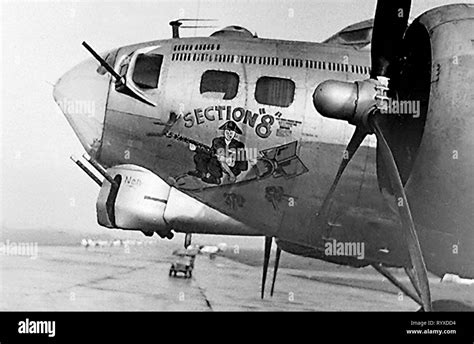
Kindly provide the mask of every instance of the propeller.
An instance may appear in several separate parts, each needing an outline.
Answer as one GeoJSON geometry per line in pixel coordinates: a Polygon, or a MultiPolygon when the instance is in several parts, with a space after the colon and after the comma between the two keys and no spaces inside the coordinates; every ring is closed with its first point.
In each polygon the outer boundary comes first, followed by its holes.
{"type": "Polygon", "coordinates": [[[337,173],[335,178],[323,202],[320,210],[317,216],[321,216],[323,218],[327,218],[330,209],[332,197],[336,189],[338,183],[347,165],[356,151],[367,135],[367,130],[362,127],[356,127],[356,130],[351,139],[344,153],[344,156],[337,173]]]}
{"type": "Polygon", "coordinates": [[[378,148],[380,148],[380,157],[386,169],[391,185],[392,190],[394,194],[407,243],[413,270],[414,270],[415,280],[417,287],[421,289],[421,299],[424,310],[431,311],[431,298],[429,284],[427,274],[426,267],[413,220],[401,177],[391,150],[383,134],[380,123],[381,117],[375,116],[371,118],[371,123],[376,135],[378,144],[378,148]]]}
{"type": "Polygon", "coordinates": [[[371,78],[375,79],[380,76],[391,78],[395,75],[398,64],[397,58],[402,44],[404,33],[407,28],[411,5],[411,0],[379,0],[377,3],[372,36],[371,57],[371,78]]]}
{"type": "Polygon", "coordinates": [[[411,4],[411,0],[379,0],[377,3],[372,40],[371,61],[372,59],[371,79],[352,83],[328,80],[318,85],[313,96],[314,105],[320,114],[326,117],[345,120],[357,127],[345,151],[344,157],[340,165],[332,185],[326,195],[318,213],[318,219],[326,224],[335,190],[346,167],[368,134],[375,134],[377,139],[377,158],[379,187],[384,177],[388,182],[390,187],[388,191],[394,196],[402,226],[403,234],[406,240],[416,283],[422,292],[422,304],[425,311],[431,310],[431,300],[426,268],[409,205],[399,171],[392,152],[386,138],[388,133],[383,130],[386,117],[383,111],[389,98],[387,93],[397,91],[393,85],[389,89],[389,81],[391,77],[396,77],[399,69],[398,56],[403,39],[403,35],[407,27],[411,4]]]}

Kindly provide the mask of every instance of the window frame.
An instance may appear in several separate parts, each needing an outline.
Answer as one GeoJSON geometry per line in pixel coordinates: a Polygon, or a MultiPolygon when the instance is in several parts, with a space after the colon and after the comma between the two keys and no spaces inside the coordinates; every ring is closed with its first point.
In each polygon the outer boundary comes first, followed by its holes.
{"type": "Polygon", "coordinates": [[[254,96],[255,100],[258,104],[272,106],[283,108],[287,108],[291,106],[294,102],[296,93],[296,84],[291,78],[285,77],[280,77],[264,75],[265,76],[260,76],[257,80],[255,84],[254,96]],[[280,104],[275,104],[268,102],[262,102],[257,95],[257,91],[259,87],[259,83],[263,79],[283,80],[286,81],[291,82],[292,86],[292,95],[290,100],[288,103],[280,104]]]}
{"type": "Polygon", "coordinates": [[[131,80],[139,89],[144,91],[153,90],[157,90],[159,87],[161,74],[165,60],[165,56],[164,54],[160,54],[154,53],[155,54],[143,53],[138,53],[134,59],[133,64],[133,69],[131,75],[131,80]],[[159,70],[158,75],[156,79],[156,86],[152,87],[148,86],[144,86],[145,84],[136,81],[135,78],[135,73],[138,61],[141,56],[143,56],[146,58],[153,58],[157,56],[161,57],[161,62],[159,66],[159,70]]]}
{"type": "Polygon", "coordinates": [[[233,100],[234,99],[238,96],[239,92],[240,82],[240,76],[237,72],[229,70],[213,69],[206,69],[201,75],[199,83],[199,92],[201,96],[205,97],[207,92],[208,93],[223,93],[224,95],[222,99],[222,100],[227,101],[233,100]],[[227,89],[225,92],[210,91],[209,90],[204,92],[202,91],[203,87],[203,80],[204,76],[208,73],[219,73],[231,75],[236,77],[235,95],[234,92],[231,97],[226,97],[227,93],[227,89]]]}

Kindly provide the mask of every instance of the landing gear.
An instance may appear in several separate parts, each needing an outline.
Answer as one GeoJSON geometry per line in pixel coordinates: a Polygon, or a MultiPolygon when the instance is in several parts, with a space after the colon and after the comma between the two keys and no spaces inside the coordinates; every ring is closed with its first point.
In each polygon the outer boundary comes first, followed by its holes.
{"type": "Polygon", "coordinates": [[[185,249],[189,247],[191,245],[192,241],[192,233],[186,233],[185,237],[184,246],[185,249]]]}
{"type": "MultiPolygon", "coordinates": [[[[262,276],[261,293],[261,298],[264,299],[265,286],[269,263],[272,243],[273,238],[269,236],[265,236],[264,255],[263,272],[262,276]]],[[[274,292],[275,283],[277,275],[281,253],[281,249],[277,245],[277,248],[274,265],[273,276],[271,290],[271,296],[273,296],[274,292]]]]}

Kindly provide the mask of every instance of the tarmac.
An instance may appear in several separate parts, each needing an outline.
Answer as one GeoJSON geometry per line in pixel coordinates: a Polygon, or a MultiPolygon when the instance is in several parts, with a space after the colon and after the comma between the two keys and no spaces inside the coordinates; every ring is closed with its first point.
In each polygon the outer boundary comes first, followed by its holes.
{"type": "MultiPolygon", "coordinates": [[[[192,278],[170,277],[169,271],[173,250],[181,247],[183,243],[161,241],[153,243],[122,247],[39,246],[37,257],[6,255],[0,256],[0,310],[15,311],[134,311],[138,310],[151,311],[415,311],[420,308],[415,302],[403,295],[378,273],[364,269],[328,269],[304,270],[281,268],[278,273],[274,297],[269,297],[272,269],[268,273],[266,298],[260,299],[261,266],[250,266],[229,258],[217,256],[214,260],[205,255],[197,255],[192,278]]],[[[440,283],[439,278],[432,277],[432,294],[439,298],[456,298],[474,307],[474,286],[440,283]]]]}

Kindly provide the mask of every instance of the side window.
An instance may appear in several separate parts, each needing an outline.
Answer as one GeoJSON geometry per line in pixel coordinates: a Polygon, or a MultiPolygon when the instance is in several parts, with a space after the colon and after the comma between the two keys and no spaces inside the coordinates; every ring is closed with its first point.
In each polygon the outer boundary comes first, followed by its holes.
{"type": "Polygon", "coordinates": [[[207,70],[202,76],[200,86],[200,94],[211,93],[219,93],[223,94],[222,99],[227,100],[233,99],[237,95],[239,82],[239,77],[237,73],[232,72],[212,70],[207,70]]]}
{"type": "Polygon", "coordinates": [[[262,77],[258,79],[256,85],[255,94],[255,98],[258,103],[268,105],[283,107],[287,107],[293,102],[294,98],[295,88],[295,84],[292,80],[288,79],[272,77],[262,77]]]}
{"type": "Polygon", "coordinates": [[[162,64],[163,60],[163,55],[155,54],[145,55],[147,54],[141,54],[137,56],[133,73],[132,80],[138,87],[146,89],[153,89],[158,87],[159,78],[162,64]]]}

